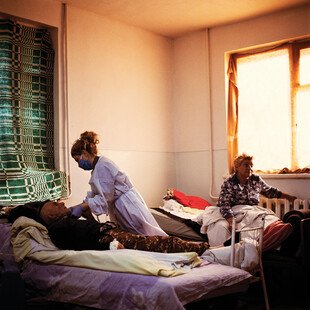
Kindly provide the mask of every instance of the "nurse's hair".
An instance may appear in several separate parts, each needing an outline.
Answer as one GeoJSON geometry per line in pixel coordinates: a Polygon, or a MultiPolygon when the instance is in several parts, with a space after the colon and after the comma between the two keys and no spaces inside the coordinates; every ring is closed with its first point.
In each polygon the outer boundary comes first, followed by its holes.
{"type": "Polygon", "coordinates": [[[72,157],[81,155],[83,150],[85,150],[90,154],[96,156],[98,153],[97,145],[99,142],[98,136],[95,132],[91,131],[86,131],[81,134],[79,139],[76,140],[72,146],[71,151],[71,155],[72,157]]]}
{"type": "Polygon", "coordinates": [[[240,166],[244,160],[251,160],[251,161],[253,160],[253,156],[251,156],[245,153],[242,153],[242,154],[236,157],[234,161],[234,172],[236,172],[236,168],[240,166]]]}

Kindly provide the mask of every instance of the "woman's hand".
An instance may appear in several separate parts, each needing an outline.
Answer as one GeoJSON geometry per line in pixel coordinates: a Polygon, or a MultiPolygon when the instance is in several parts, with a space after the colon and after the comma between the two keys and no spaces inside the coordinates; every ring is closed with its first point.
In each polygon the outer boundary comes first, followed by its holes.
{"type": "Polygon", "coordinates": [[[74,206],[69,208],[69,209],[71,212],[71,216],[76,217],[74,218],[79,218],[81,217],[83,212],[83,208],[82,205],[78,205],[74,206]]]}
{"type": "Polygon", "coordinates": [[[77,218],[81,217],[81,216],[85,218],[85,219],[92,220],[96,220],[93,215],[87,203],[84,202],[80,204],[69,208],[71,212],[71,215],[77,218]]]}
{"type": "Polygon", "coordinates": [[[282,193],[281,198],[283,198],[289,200],[290,204],[294,204],[294,200],[298,198],[295,196],[290,195],[285,193],[282,193]]]}

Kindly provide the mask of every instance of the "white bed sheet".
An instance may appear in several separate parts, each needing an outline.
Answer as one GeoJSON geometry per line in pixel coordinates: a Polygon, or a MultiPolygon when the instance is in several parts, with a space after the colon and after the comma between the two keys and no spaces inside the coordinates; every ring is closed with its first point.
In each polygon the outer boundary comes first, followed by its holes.
{"type": "Polygon", "coordinates": [[[164,309],[175,310],[184,310],[184,305],[205,298],[211,293],[217,290],[232,288],[237,291],[242,292],[246,290],[251,276],[250,274],[240,269],[215,263],[207,263],[203,266],[194,269],[190,272],[186,274],[171,278],[101,271],[82,268],[56,265],[47,265],[41,264],[31,261],[25,261],[23,265],[21,276],[28,285],[35,285],[35,289],[40,292],[46,299],[54,301],[71,303],[102,309],[146,310],[164,309]]]}

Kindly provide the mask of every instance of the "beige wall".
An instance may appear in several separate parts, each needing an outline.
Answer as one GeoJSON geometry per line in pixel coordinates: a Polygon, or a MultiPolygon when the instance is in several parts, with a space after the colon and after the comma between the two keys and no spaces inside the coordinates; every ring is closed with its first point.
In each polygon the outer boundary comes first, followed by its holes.
{"type": "MultiPolygon", "coordinates": [[[[57,99],[60,127],[56,135],[59,146],[59,166],[70,172],[72,191],[68,204],[75,204],[81,200],[88,189],[89,172],[82,171],[68,155],[70,146],[83,130],[93,130],[99,133],[101,138],[100,152],[113,160],[127,173],[150,206],[158,206],[161,202],[161,198],[167,187],[176,187],[188,193],[210,199],[218,194],[220,186],[227,171],[226,142],[225,65],[225,52],[237,49],[304,35],[310,34],[310,6],[308,6],[258,18],[244,22],[197,32],[172,40],[81,10],[68,6],[68,50],[68,118],[66,114],[64,90],[64,75],[61,55],[56,66],[58,77],[56,81],[57,99]]],[[[62,6],[58,0],[0,0],[0,12],[35,21],[53,27],[56,47],[60,52],[62,45],[62,6]]],[[[274,179],[269,182],[296,195],[308,197],[309,180],[282,180],[274,179]]]]}
{"type": "Polygon", "coordinates": [[[174,40],[174,74],[173,78],[174,82],[173,86],[174,106],[174,119],[175,123],[174,128],[177,188],[187,193],[207,198],[210,178],[210,119],[211,113],[210,109],[209,66],[209,40],[207,31],[199,31],[174,40]]]}
{"type": "MultiPolygon", "coordinates": [[[[148,204],[156,206],[161,203],[161,198],[169,185],[174,183],[174,168],[173,145],[171,111],[172,111],[171,81],[172,67],[172,55],[171,40],[158,36],[137,28],[125,25],[73,7],[68,7],[68,43],[69,121],[70,127],[69,134],[71,144],[85,130],[93,130],[101,135],[100,153],[106,155],[116,162],[129,176],[148,204]]],[[[83,172],[77,168],[75,162],[71,160],[71,172],[73,196],[77,197],[77,193],[84,193],[89,174],[85,177],[83,172]],[[77,182],[83,174],[83,182],[77,182]]]]}

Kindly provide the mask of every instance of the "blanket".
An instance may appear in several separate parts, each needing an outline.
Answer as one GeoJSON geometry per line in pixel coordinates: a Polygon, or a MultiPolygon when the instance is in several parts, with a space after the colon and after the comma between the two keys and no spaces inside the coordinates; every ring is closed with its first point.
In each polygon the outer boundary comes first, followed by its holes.
{"type": "MultiPolygon", "coordinates": [[[[193,220],[198,222],[201,226],[201,233],[208,234],[209,243],[211,247],[223,245],[225,241],[229,239],[231,234],[228,228],[227,221],[223,217],[220,212],[220,208],[216,206],[209,206],[200,214],[193,220]]],[[[239,205],[233,206],[233,211],[235,215],[236,221],[236,230],[240,230],[245,229],[256,227],[260,227],[262,223],[263,216],[265,216],[264,229],[269,225],[279,220],[279,219],[272,210],[257,206],[239,205]]],[[[253,236],[254,232],[253,231],[252,235],[248,232],[249,238],[256,238],[253,236]]]]}
{"type": "MultiPolygon", "coordinates": [[[[256,243],[247,239],[248,240],[243,240],[238,243],[234,244],[234,253],[235,253],[234,257],[233,266],[246,271],[251,272],[255,271],[259,264],[259,257],[258,248],[256,243]]],[[[218,247],[210,248],[203,253],[202,258],[209,262],[215,262],[224,265],[230,265],[231,261],[230,262],[232,251],[232,245],[224,247],[218,247]]]]}
{"type": "Polygon", "coordinates": [[[83,251],[63,250],[58,249],[52,242],[48,234],[47,228],[39,223],[26,217],[20,217],[12,224],[12,239],[13,251],[16,261],[19,262],[26,258],[32,259],[44,263],[81,267],[101,270],[159,276],[170,277],[177,276],[186,273],[195,267],[199,266],[202,262],[197,253],[192,252],[184,253],[159,253],[125,249],[119,250],[96,251],[92,250],[83,251]]]}
{"type": "Polygon", "coordinates": [[[164,205],[160,208],[171,214],[180,218],[193,220],[194,219],[198,216],[203,213],[203,210],[188,207],[184,206],[175,200],[173,199],[169,199],[171,200],[166,200],[164,201],[164,205]]]}

